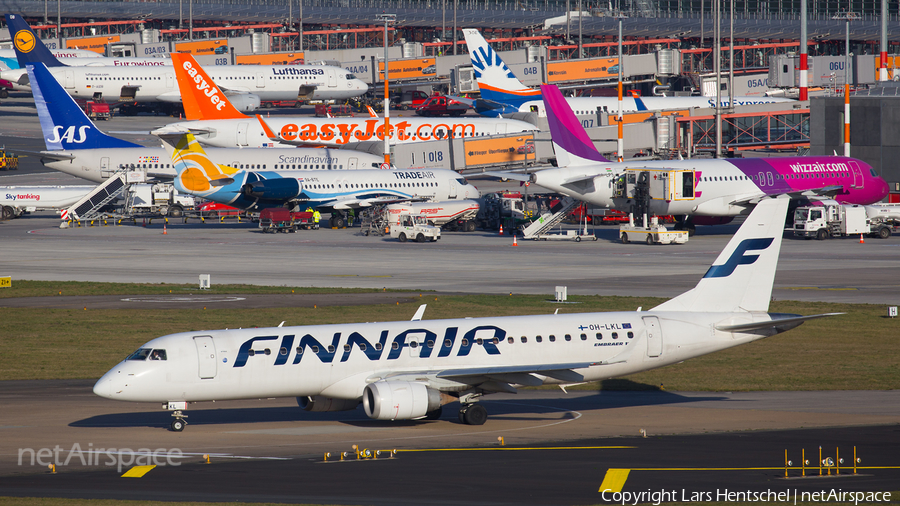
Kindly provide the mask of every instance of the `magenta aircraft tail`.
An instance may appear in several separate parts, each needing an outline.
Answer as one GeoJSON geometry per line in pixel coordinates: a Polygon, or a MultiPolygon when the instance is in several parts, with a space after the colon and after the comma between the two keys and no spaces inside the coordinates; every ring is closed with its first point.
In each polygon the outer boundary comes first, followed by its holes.
{"type": "Polygon", "coordinates": [[[582,125],[559,90],[555,85],[542,85],[541,88],[552,139],[559,167],[567,167],[589,165],[599,162],[607,162],[611,161],[601,155],[596,149],[582,125]]]}

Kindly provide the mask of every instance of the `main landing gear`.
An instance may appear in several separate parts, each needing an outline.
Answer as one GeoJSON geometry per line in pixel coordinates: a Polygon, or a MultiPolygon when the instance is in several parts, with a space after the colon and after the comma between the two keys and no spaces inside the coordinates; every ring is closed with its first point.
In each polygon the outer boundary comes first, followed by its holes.
{"type": "Polygon", "coordinates": [[[471,425],[484,425],[488,415],[486,409],[479,404],[474,403],[472,404],[464,404],[460,409],[458,415],[460,423],[471,425]]]}

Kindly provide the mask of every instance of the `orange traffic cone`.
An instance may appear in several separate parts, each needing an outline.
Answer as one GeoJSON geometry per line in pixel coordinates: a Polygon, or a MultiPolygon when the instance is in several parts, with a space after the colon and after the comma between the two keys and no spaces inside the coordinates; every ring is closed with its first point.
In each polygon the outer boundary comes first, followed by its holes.
{"type": "Polygon", "coordinates": [[[499,235],[503,235],[503,228],[501,223],[499,230],[499,235]]]}
{"type": "Polygon", "coordinates": [[[863,234],[860,234],[860,238],[859,242],[860,244],[864,244],[865,243],[863,234]]]}
{"type": "Polygon", "coordinates": [[[163,235],[167,235],[167,226],[164,222],[164,228],[163,235]]]}
{"type": "Polygon", "coordinates": [[[514,239],[512,247],[516,247],[518,246],[517,241],[517,237],[514,233],[514,239]]]}

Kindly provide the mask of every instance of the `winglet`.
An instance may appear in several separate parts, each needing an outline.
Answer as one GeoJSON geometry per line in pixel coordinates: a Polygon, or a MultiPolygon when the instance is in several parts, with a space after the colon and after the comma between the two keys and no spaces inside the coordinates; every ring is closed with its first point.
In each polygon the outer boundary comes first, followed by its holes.
{"type": "Polygon", "coordinates": [[[235,109],[221,90],[190,54],[186,53],[171,53],[172,60],[182,99],[186,120],[234,119],[247,118],[247,116],[235,109]]]}
{"type": "Polygon", "coordinates": [[[50,151],[62,150],[108,148],[137,147],[142,146],[127,141],[112,137],[100,131],[51,74],[44,64],[40,62],[26,66],[46,147],[50,151]]]}
{"type": "Polygon", "coordinates": [[[557,157],[559,167],[564,167],[588,165],[598,162],[608,162],[610,161],[601,155],[594,146],[587,133],[559,90],[555,85],[542,85],[541,88],[552,140],[557,157]]]}
{"type": "Polygon", "coordinates": [[[32,65],[36,63],[42,63],[48,67],[66,66],[56,58],[36,35],[28,24],[21,16],[14,14],[6,14],[7,27],[13,40],[13,44],[18,60],[20,67],[24,68],[28,65],[32,65]]]}

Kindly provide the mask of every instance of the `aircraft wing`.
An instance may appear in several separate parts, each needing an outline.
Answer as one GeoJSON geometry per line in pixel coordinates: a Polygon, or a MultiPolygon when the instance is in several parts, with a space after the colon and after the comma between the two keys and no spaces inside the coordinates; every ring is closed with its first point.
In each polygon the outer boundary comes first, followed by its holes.
{"type": "Polygon", "coordinates": [[[796,327],[808,320],[831,316],[840,315],[845,313],[829,313],[823,314],[805,316],[789,315],[772,315],[777,317],[771,320],[741,324],[727,325],[715,325],[716,330],[730,332],[740,332],[758,330],[772,328],[777,328],[782,331],[791,329],[796,327]]]}
{"type": "Polygon", "coordinates": [[[375,205],[380,205],[397,203],[401,203],[425,201],[427,199],[421,198],[408,198],[386,197],[375,197],[377,198],[359,199],[352,199],[336,200],[326,204],[321,204],[322,207],[329,207],[340,210],[353,208],[354,209],[368,207],[375,205]]]}
{"type": "Polygon", "coordinates": [[[754,205],[759,203],[763,199],[778,195],[786,195],[793,199],[804,197],[814,200],[825,199],[831,199],[845,188],[841,185],[831,185],[818,188],[799,191],[788,192],[773,194],[757,195],[740,198],[730,202],[731,205],[741,206],[742,205],[754,205]]]}
{"type": "Polygon", "coordinates": [[[539,386],[544,382],[531,374],[538,374],[569,382],[579,382],[584,380],[582,375],[573,371],[573,369],[581,369],[600,364],[591,362],[548,364],[523,366],[495,366],[449,369],[438,372],[435,377],[442,379],[447,379],[469,384],[479,384],[491,381],[509,384],[520,384],[530,386],[539,386]]]}
{"type": "Polygon", "coordinates": [[[507,179],[519,181],[527,182],[531,181],[531,176],[528,174],[505,172],[488,171],[476,174],[473,174],[473,176],[480,176],[485,175],[495,177],[502,179],[507,179]]]}

